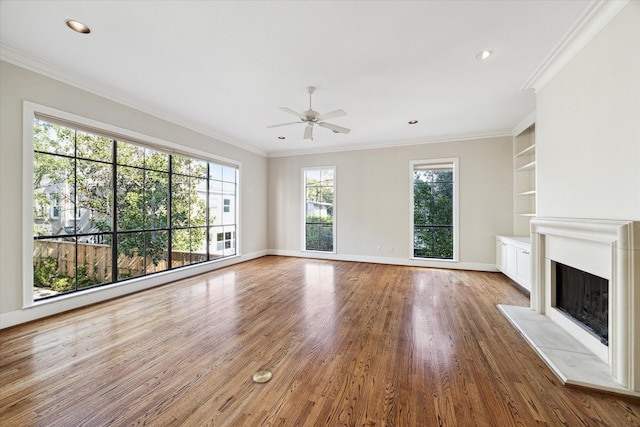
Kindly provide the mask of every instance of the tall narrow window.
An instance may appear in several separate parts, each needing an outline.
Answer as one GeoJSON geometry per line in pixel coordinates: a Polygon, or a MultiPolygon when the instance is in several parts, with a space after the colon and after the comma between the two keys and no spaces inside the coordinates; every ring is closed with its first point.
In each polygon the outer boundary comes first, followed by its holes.
{"type": "Polygon", "coordinates": [[[304,212],[305,216],[304,239],[304,250],[315,251],[334,252],[335,233],[334,220],[335,169],[331,167],[326,168],[308,169],[303,170],[304,190],[304,212]]]}
{"type": "Polygon", "coordinates": [[[209,259],[215,259],[236,254],[236,233],[237,229],[236,218],[237,168],[224,165],[211,165],[209,173],[209,219],[210,217],[209,259]]]}
{"type": "Polygon", "coordinates": [[[441,159],[411,162],[412,182],[412,228],[413,256],[417,258],[428,258],[453,260],[457,259],[457,232],[456,228],[457,218],[457,159],[441,159]]]}

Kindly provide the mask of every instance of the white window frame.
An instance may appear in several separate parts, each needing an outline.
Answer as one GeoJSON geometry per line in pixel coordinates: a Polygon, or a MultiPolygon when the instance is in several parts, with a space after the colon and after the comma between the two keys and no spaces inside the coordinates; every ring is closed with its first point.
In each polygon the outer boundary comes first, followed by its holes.
{"type": "Polygon", "coordinates": [[[22,229],[23,241],[22,263],[23,285],[22,307],[25,308],[43,305],[76,298],[82,298],[86,295],[128,285],[132,290],[113,295],[123,295],[136,290],[134,284],[140,284],[138,290],[187,277],[205,268],[207,263],[214,263],[242,256],[240,243],[241,235],[241,175],[242,167],[241,162],[178,144],[165,140],[46,106],[29,101],[23,101],[23,119],[22,123],[23,141],[23,170],[22,183],[23,205],[23,225],[22,229]],[[187,155],[217,163],[222,162],[237,168],[235,221],[236,227],[235,242],[236,246],[234,255],[200,264],[196,264],[173,270],[135,278],[128,281],[118,282],[67,294],[54,298],[34,301],[33,294],[33,226],[34,204],[33,199],[34,119],[37,114],[48,116],[123,137],[132,141],[143,141],[146,146],[156,146],[166,151],[187,155]]]}
{"type": "Polygon", "coordinates": [[[337,166],[320,166],[318,167],[305,167],[301,169],[301,184],[302,204],[301,219],[301,251],[305,252],[327,254],[337,254],[337,242],[336,238],[337,222],[336,214],[337,210],[337,166]],[[332,228],[333,250],[329,251],[310,250],[306,249],[306,180],[306,171],[326,170],[331,168],[333,171],[333,213],[332,228]]]}
{"type": "Polygon", "coordinates": [[[459,262],[459,158],[454,158],[442,158],[418,160],[411,160],[409,166],[409,190],[410,200],[409,209],[410,223],[409,236],[410,260],[426,261],[459,262]],[[416,166],[436,166],[439,165],[451,165],[453,168],[453,259],[434,258],[416,257],[414,255],[414,171],[416,166]]]}

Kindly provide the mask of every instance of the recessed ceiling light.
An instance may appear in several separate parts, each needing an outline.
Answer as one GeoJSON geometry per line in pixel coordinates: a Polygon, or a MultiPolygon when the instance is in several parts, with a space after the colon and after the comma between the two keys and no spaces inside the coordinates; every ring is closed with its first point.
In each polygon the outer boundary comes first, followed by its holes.
{"type": "Polygon", "coordinates": [[[483,50],[477,54],[475,58],[478,60],[484,60],[488,58],[492,55],[493,52],[489,50],[483,50]]]}
{"type": "Polygon", "coordinates": [[[416,120],[412,120],[408,121],[408,124],[413,125],[413,124],[417,124],[419,122],[416,120]]]}
{"type": "Polygon", "coordinates": [[[287,138],[283,136],[282,136],[278,136],[277,138],[281,140],[283,140],[287,138]]]}
{"type": "Polygon", "coordinates": [[[75,31],[79,33],[85,34],[89,34],[90,33],[90,29],[84,24],[78,21],[70,19],[67,19],[65,22],[68,27],[75,31]]]}

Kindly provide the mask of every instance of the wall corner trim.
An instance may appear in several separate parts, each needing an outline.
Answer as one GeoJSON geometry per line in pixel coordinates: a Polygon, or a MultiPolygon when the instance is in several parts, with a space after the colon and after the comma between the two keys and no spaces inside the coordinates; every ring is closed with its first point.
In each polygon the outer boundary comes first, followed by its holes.
{"type": "Polygon", "coordinates": [[[629,2],[629,0],[610,1],[606,0],[599,0],[592,3],[583,13],[560,41],[525,82],[519,90],[534,89],[537,93],[580,52],[629,2]]]}

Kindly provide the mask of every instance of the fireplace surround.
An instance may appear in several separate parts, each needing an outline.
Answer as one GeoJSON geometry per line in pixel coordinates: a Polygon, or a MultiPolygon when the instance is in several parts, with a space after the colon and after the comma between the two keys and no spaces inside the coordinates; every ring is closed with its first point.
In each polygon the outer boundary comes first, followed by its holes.
{"type": "Polygon", "coordinates": [[[626,394],[640,397],[640,221],[574,219],[570,218],[538,218],[531,219],[531,251],[532,255],[530,309],[505,306],[499,307],[510,321],[518,328],[533,347],[561,379],[566,383],[626,394]],[[555,287],[556,263],[560,263],[608,280],[608,346],[602,340],[579,325],[562,311],[556,308],[556,291],[555,287]]]}

